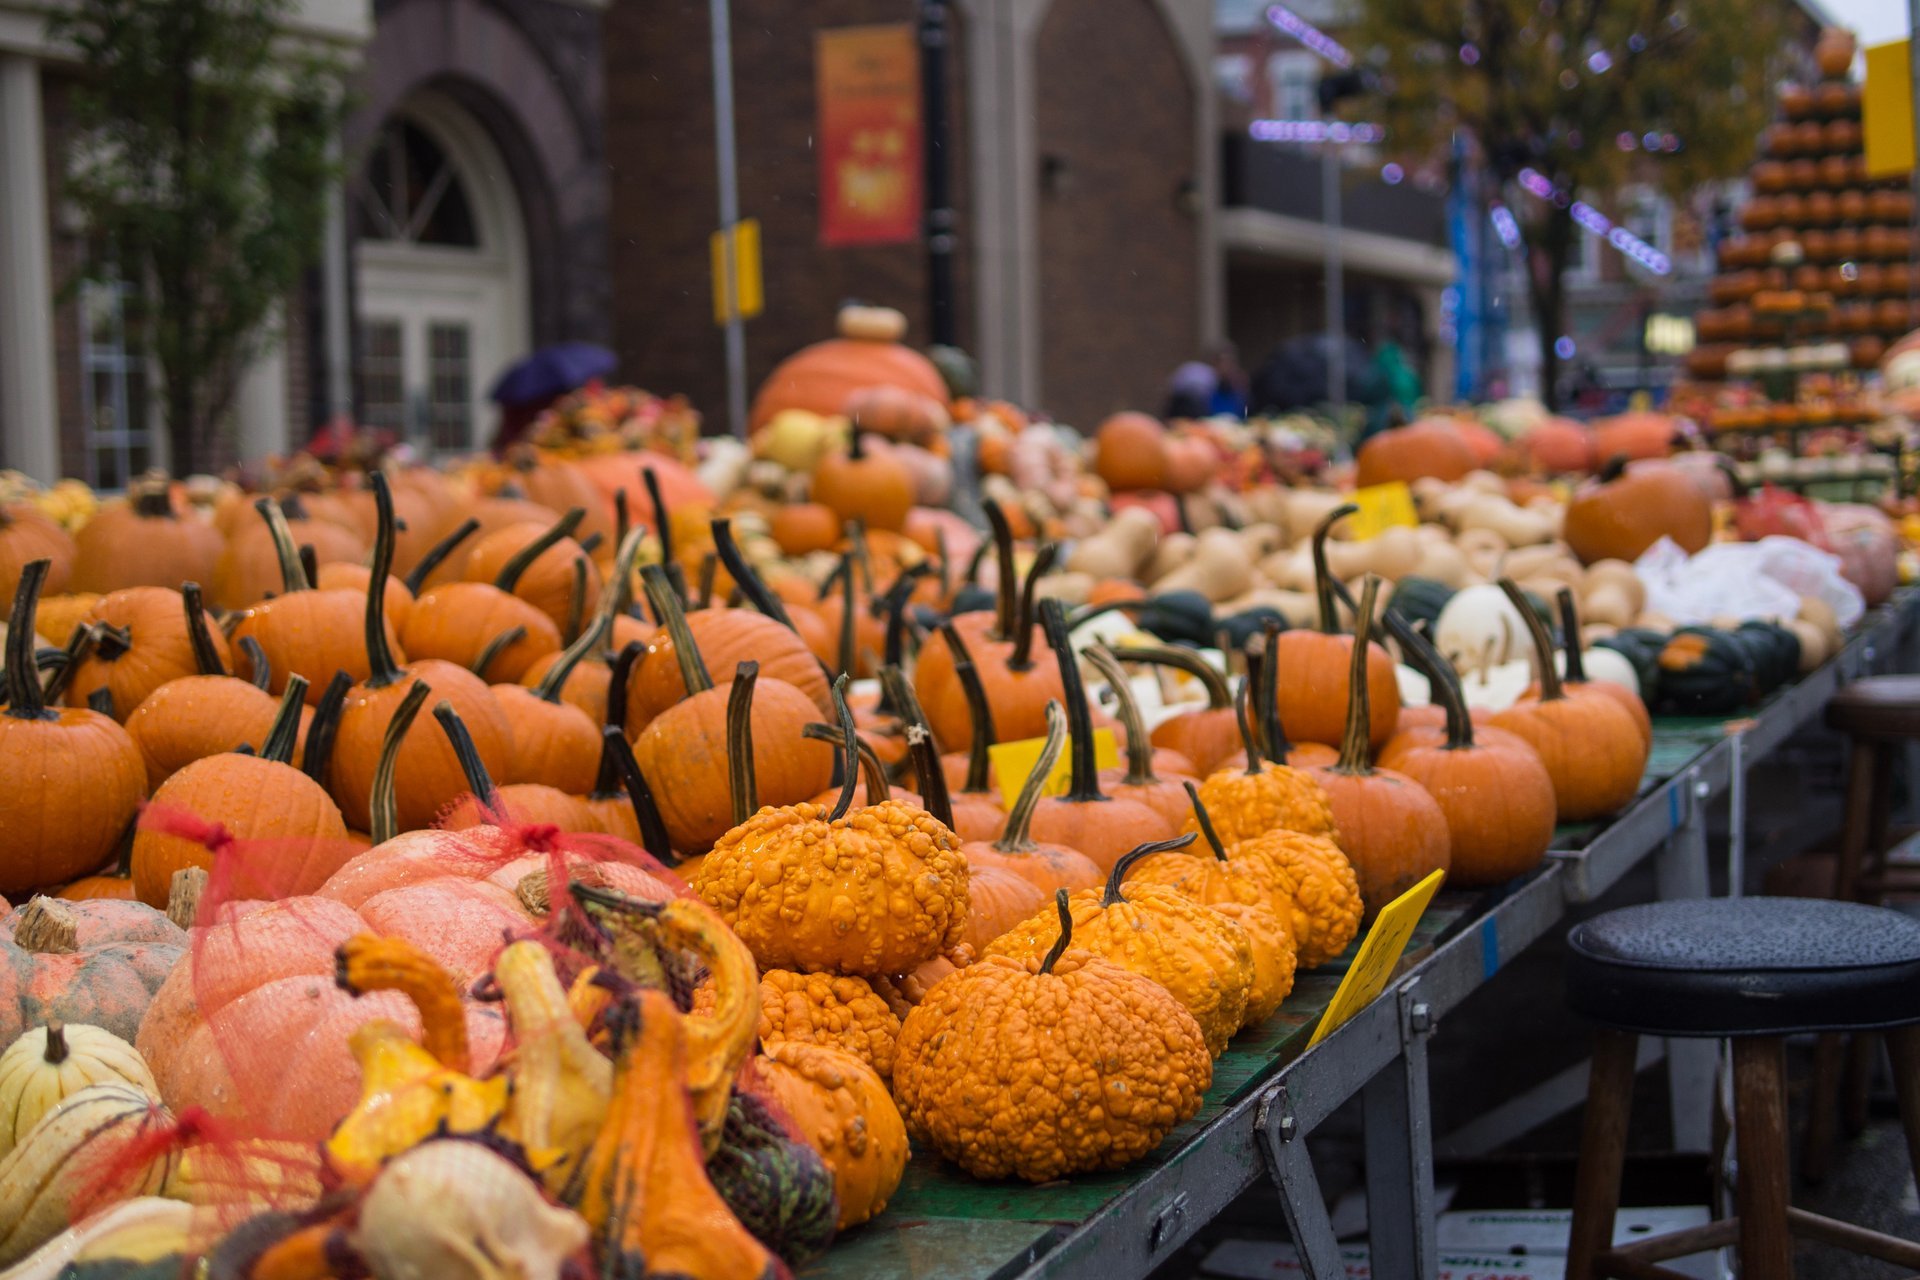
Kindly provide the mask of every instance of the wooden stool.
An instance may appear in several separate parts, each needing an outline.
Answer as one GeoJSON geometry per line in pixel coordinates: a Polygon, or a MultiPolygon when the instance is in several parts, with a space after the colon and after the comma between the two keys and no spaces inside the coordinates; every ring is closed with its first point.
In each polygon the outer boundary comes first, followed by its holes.
{"type": "Polygon", "coordinates": [[[1793,1233],[1920,1270],[1920,1245],[1797,1209],[1789,1204],[1784,1037],[1805,1032],[1882,1029],[1891,1049],[1911,1164],[1920,1179],[1920,922],[1884,908],[1810,898],[1699,899],[1649,904],[1602,914],[1569,933],[1568,989],[1571,1008],[1600,1024],[1590,1079],[1568,1252],[1567,1280],[1685,1280],[1660,1262],[1737,1243],[1743,1280],[1791,1280],[1793,1233]],[[1735,1218],[1614,1248],[1611,1242],[1626,1145],[1637,1036],[1732,1040],[1738,1173],[1735,1218]]]}
{"type": "MultiPolygon", "coordinates": [[[[1920,676],[1865,677],[1843,687],[1828,701],[1826,723],[1851,739],[1841,838],[1836,858],[1832,895],[1836,900],[1880,903],[1889,892],[1920,892],[1920,879],[1911,868],[1889,868],[1888,860],[1895,764],[1905,743],[1920,738],[1920,676]]],[[[1830,1169],[1842,1120],[1848,1134],[1857,1134],[1865,1125],[1869,1077],[1878,1039],[1872,1035],[1822,1035],[1816,1049],[1802,1172],[1810,1181],[1822,1180],[1830,1169]]]]}

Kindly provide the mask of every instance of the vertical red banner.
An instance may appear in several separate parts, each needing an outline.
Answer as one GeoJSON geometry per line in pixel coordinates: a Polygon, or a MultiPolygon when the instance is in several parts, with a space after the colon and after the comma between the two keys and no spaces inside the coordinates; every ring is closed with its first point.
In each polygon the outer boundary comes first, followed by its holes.
{"type": "Polygon", "coordinates": [[[817,150],[819,157],[820,241],[828,246],[908,242],[918,238],[921,229],[923,194],[923,141],[918,47],[910,24],[889,24],[823,30],[816,33],[817,150]]]}

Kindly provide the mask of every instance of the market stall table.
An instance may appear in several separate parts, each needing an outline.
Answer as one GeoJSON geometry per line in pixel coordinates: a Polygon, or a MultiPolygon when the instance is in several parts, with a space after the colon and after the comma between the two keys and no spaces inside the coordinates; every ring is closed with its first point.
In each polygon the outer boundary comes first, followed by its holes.
{"type": "MultiPolygon", "coordinates": [[[[1306,1048],[1352,954],[1299,978],[1289,999],[1268,1022],[1240,1033],[1219,1059],[1201,1110],[1145,1159],[1123,1170],[1038,1185],[979,1182],[924,1150],[916,1152],[901,1186],[881,1218],[849,1234],[802,1276],[852,1280],[1085,1276],[1119,1280],[1148,1274],[1264,1173],[1279,1184],[1282,1209],[1310,1276],[1325,1280],[1344,1274],[1304,1138],[1342,1103],[1361,1093],[1366,1120],[1366,1166],[1375,1275],[1433,1275],[1432,1144],[1426,1093],[1426,1039],[1437,1020],[1557,923],[1568,906],[1601,893],[1646,856],[1655,854],[1660,897],[1704,896],[1707,891],[1705,805],[1723,793],[1730,795],[1733,871],[1744,857],[1744,771],[1817,716],[1839,683],[1891,665],[1908,641],[1920,595],[1909,590],[1866,619],[1840,654],[1745,718],[1658,718],[1641,796],[1611,823],[1565,827],[1544,867],[1494,891],[1442,891],[1422,918],[1393,984],[1338,1031],[1306,1048]]],[[[1702,1060],[1681,1054],[1669,1060],[1676,1094],[1701,1088],[1702,1060]]]]}

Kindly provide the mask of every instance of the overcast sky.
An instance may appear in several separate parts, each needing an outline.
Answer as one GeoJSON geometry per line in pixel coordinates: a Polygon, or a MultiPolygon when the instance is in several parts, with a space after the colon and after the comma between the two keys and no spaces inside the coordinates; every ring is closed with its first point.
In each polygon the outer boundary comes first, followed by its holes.
{"type": "Polygon", "coordinates": [[[1904,0],[1818,0],[1819,5],[1841,24],[1855,31],[1863,45],[1874,45],[1901,38],[1908,33],[1908,7],[1904,0]]]}

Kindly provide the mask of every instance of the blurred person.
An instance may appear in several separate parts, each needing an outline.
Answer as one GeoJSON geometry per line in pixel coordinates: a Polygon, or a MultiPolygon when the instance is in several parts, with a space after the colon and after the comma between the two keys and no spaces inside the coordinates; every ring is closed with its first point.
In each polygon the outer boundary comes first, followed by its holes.
{"type": "Polygon", "coordinates": [[[1210,416],[1226,416],[1243,419],[1247,416],[1249,404],[1249,376],[1239,363],[1237,348],[1231,341],[1222,341],[1214,346],[1210,354],[1209,362],[1216,376],[1216,383],[1210,399],[1208,412],[1210,416]]]}
{"type": "Polygon", "coordinates": [[[1182,418],[1201,418],[1209,415],[1219,384],[1219,376],[1214,367],[1204,362],[1196,360],[1186,362],[1177,367],[1169,379],[1166,398],[1163,405],[1162,416],[1169,419],[1182,418]]]}

